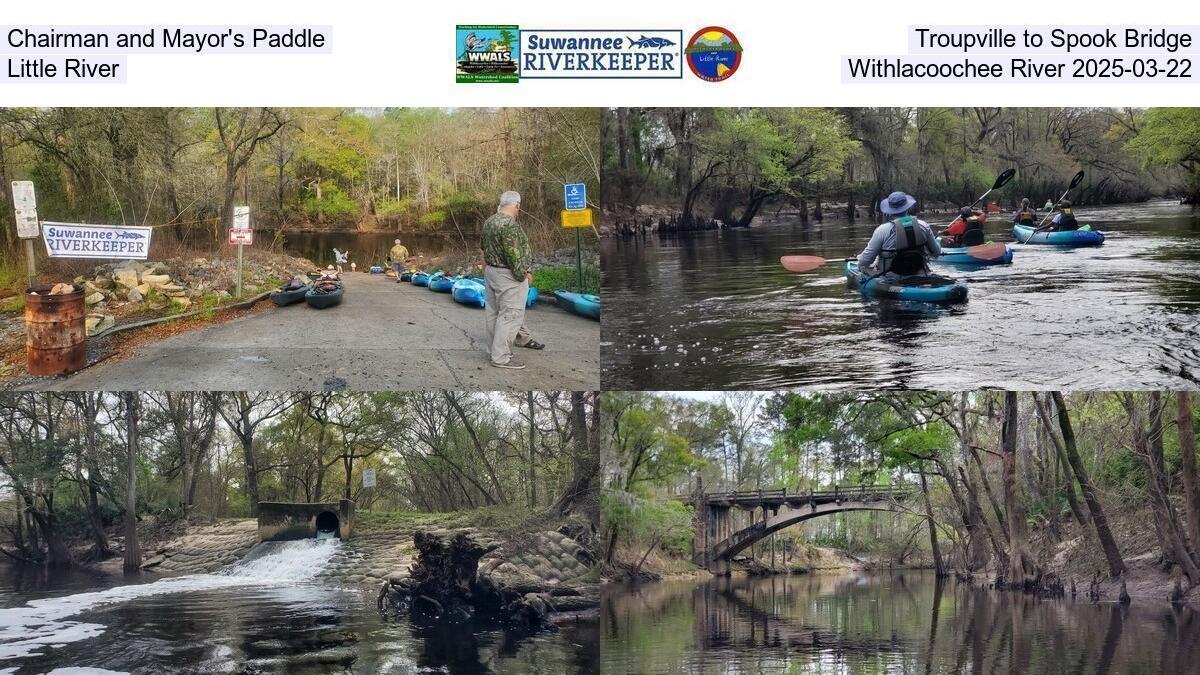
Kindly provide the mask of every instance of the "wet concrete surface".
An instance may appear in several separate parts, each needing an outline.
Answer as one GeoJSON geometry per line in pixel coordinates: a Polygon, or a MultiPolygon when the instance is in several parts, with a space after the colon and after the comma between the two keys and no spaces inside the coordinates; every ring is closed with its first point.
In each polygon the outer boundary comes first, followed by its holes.
{"type": "Polygon", "coordinates": [[[73,375],[30,383],[28,388],[58,390],[407,390],[440,389],[480,390],[599,389],[599,322],[573,315],[551,304],[539,303],[526,312],[526,325],[537,340],[546,344],[546,350],[515,349],[526,370],[492,368],[484,348],[484,311],[455,303],[447,293],[437,293],[380,275],[346,274],[344,302],[335,307],[317,311],[303,303],[261,312],[180,334],[140,348],[130,355],[101,362],[73,375]]]}

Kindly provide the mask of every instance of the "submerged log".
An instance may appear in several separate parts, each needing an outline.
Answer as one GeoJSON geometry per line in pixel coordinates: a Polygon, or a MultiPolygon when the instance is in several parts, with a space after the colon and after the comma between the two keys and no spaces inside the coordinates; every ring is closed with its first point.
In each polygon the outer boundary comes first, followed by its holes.
{"type": "Polygon", "coordinates": [[[499,548],[499,544],[481,544],[465,532],[454,533],[419,531],[413,535],[418,554],[408,577],[392,578],[384,582],[377,599],[379,610],[386,615],[405,613],[416,619],[452,623],[461,623],[479,615],[499,620],[512,627],[530,630],[555,627],[550,621],[553,614],[559,612],[578,612],[595,608],[599,605],[598,589],[536,584],[526,580],[510,586],[479,569],[479,560],[499,548]]]}

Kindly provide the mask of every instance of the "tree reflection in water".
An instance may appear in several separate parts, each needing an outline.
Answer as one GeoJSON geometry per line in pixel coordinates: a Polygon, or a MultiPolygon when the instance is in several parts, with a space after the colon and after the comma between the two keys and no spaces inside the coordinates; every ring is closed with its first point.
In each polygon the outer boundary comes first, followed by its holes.
{"type": "Polygon", "coordinates": [[[1132,606],[1076,600],[1041,600],[1020,594],[1000,593],[935,577],[925,572],[757,578],[737,577],[606,588],[602,610],[601,663],[603,673],[846,673],[852,675],[883,672],[928,673],[1196,673],[1194,645],[1200,644],[1200,625],[1191,609],[1173,609],[1164,602],[1135,601],[1132,606]]]}

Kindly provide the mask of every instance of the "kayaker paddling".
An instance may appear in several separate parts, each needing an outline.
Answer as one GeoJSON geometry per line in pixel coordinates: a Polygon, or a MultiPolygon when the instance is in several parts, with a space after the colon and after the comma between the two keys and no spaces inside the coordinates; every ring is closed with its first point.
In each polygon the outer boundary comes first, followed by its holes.
{"type": "Polygon", "coordinates": [[[1055,214],[1051,220],[1049,227],[1043,229],[1043,231],[1073,231],[1078,230],[1080,226],[1072,210],[1072,203],[1068,200],[1062,200],[1058,205],[1055,214]]]}
{"type": "Polygon", "coordinates": [[[963,207],[958,216],[948,227],[938,243],[944,247],[956,247],[975,246],[983,244],[985,240],[983,226],[986,221],[986,212],[970,207],[963,207]]]}
{"type": "Polygon", "coordinates": [[[875,277],[880,277],[888,281],[894,281],[904,277],[930,274],[928,264],[930,259],[941,255],[941,248],[928,223],[908,214],[916,203],[916,199],[901,191],[895,191],[879,203],[880,212],[893,218],[875,229],[868,243],[857,259],[858,269],[875,277]]]}
{"type": "Polygon", "coordinates": [[[1013,223],[1017,225],[1022,225],[1033,226],[1037,221],[1036,211],[1031,207],[1029,198],[1022,198],[1020,207],[1014,212],[1013,223]]]}

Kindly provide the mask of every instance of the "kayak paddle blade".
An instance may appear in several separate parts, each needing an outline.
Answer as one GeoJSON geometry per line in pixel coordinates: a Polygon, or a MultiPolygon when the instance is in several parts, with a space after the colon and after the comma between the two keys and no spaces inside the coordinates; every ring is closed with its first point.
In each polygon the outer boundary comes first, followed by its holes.
{"type": "Polygon", "coordinates": [[[793,255],[789,256],[781,256],[780,261],[781,265],[787,270],[791,272],[806,272],[814,270],[825,264],[827,260],[821,257],[815,256],[793,255]]]}
{"type": "Polygon", "coordinates": [[[991,244],[980,245],[967,248],[965,253],[972,258],[983,261],[990,261],[1002,257],[1006,252],[1006,245],[1002,243],[989,243],[991,244]]]}
{"type": "Polygon", "coordinates": [[[1085,175],[1084,171],[1081,170],[1074,176],[1069,186],[1068,191],[1078,186],[1083,180],[1085,175]]]}
{"type": "Polygon", "coordinates": [[[992,189],[995,190],[999,189],[1009,182],[1015,176],[1016,172],[1015,168],[1010,168],[999,175],[994,184],[992,189]]]}

